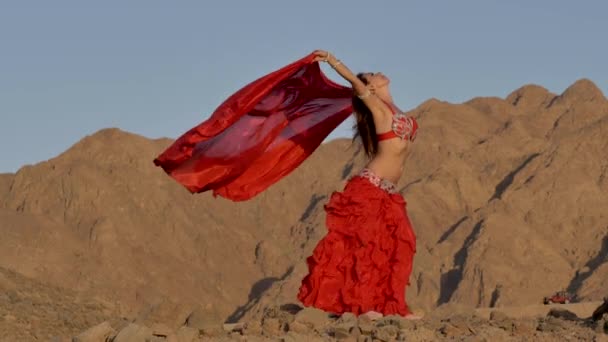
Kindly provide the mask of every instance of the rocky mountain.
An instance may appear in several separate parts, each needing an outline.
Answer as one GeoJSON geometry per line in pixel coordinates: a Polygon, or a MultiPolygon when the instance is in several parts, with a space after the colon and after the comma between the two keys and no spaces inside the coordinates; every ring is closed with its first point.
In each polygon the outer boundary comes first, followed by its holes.
{"type": "MultiPolygon", "coordinates": [[[[235,203],[205,194],[191,195],[152,164],[151,160],[170,143],[169,139],[152,140],[116,129],[105,129],[85,138],[57,157],[35,165],[25,166],[14,174],[0,174],[0,265],[40,282],[72,291],[83,298],[96,297],[124,316],[133,316],[167,301],[175,304],[176,318],[196,309],[211,320],[234,321],[258,317],[270,306],[295,302],[299,282],[306,272],[305,259],[325,232],[323,205],[331,192],[337,190],[366,163],[361,151],[346,138],[322,145],[299,169],[251,201],[235,203]]],[[[504,98],[475,98],[459,105],[431,99],[412,110],[421,127],[400,183],[419,242],[408,297],[414,309],[427,312],[445,303],[476,307],[494,307],[536,304],[553,291],[567,289],[577,294],[580,300],[598,300],[608,293],[608,154],[608,100],[590,80],[579,80],[558,96],[537,85],[526,85],[504,98]]]]}

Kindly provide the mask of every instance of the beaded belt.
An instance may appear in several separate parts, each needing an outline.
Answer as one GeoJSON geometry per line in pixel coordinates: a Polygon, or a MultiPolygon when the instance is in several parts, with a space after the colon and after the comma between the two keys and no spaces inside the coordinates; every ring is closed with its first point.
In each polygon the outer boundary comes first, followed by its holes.
{"type": "Polygon", "coordinates": [[[372,171],[372,170],[365,168],[360,171],[361,172],[357,175],[368,180],[369,182],[383,190],[389,193],[398,193],[397,188],[395,184],[387,180],[383,179],[372,171]]]}

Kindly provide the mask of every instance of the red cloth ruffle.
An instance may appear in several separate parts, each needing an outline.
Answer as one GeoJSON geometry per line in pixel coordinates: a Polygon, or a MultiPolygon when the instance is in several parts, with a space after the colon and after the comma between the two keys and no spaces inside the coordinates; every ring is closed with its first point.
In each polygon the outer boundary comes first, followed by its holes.
{"type": "Polygon", "coordinates": [[[351,312],[357,315],[370,311],[376,311],[388,315],[393,314],[406,315],[411,313],[405,301],[405,291],[412,268],[413,257],[416,249],[415,235],[406,210],[406,202],[400,194],[391,194],[371,184],[367,179],[358,176],[352,178],[347,184],[343,192],[334,192],[326,205],[328,234],[320,241],[307,261],[310,273],[303,279],[298,298],[305,306],[311,306],[337,314],[351,312]]]}

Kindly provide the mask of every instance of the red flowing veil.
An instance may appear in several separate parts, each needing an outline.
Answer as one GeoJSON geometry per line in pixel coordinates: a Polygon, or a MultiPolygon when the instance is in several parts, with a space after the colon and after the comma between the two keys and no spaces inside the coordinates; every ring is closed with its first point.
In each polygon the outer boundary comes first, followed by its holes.
{"type": "Polygon", "coordinates": [[[308,158],[330,133],[352,113],[351,100],[352,90],[329,80],[323,73],[312,54],[260,78],[247,85],[225,100],[213,113],[209,119],[194,127],[181,136],[154,160],[155,165],[162,167],[166,173],[194,194],[211,190],[215,194],[234,201],[248,200],[266,189],[287,175],[308,158]]]}

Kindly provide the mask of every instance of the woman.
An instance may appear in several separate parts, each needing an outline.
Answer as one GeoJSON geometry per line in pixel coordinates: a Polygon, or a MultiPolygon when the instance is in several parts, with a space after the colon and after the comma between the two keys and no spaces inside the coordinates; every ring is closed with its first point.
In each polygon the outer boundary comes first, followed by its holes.
{"type": "Polygon", "coordinates": [[[355,75],[330,53],[317,49],[314,60],[326,62],[350,84],[354,92],[352,103],[356,118],[356,136],[360,137],[369,162],[361,172],[349,180],[343,192],[334,192],[326,206],[328,234],[320,241],[307,261],[309,273],[302,281],[298,297],[305,306],[312,306],[337,314],[351,312],[357,315],[364,314],[373,319],[385,315],[397,314],[411,319],[420,318],[413,315],[405,302],[405,289],[409,281],[416,245],[414,233],[406,211],[405,202],[395,186],[401,176],[411,143],[415,138],[418,126],[415,120],[407,116],[395,105],[389,89],[390,80],[381,73],[364,73],[355,75]]]}
{"type": "Polygon", "coordinates": [[[405,210],[405,202],[394,186],[400,177],[410,142],[414,139],[417,127],[415,120],[407,117],[394,105],[388,88],[389,80],[384,75],[369,73],[356,76],[326,51],[317,51],[247,84],[220,104],[208,119],[184,133],[154,159],[154,163],[193,194],[210,191],[231,201],[244,201],[253,198],[289,174],[310,156],[328,135],[354,111],[357,119],[357,130],[370,161],[364,170],[349,181],[343,192],[334,193],[326,206],[328,234],[318,245],[308,261],[310,273],[303,281],[298,297],[304,303],[335,313],[351,312],[376,317],[382,314],[398,314],[413,318],[405,302],[405,290],[411,270],[415,246],[415,237],[405,210]],[[318,61],[325,61],[352,84],[352,88],[333,83],[321,71],[318,61]]]}

